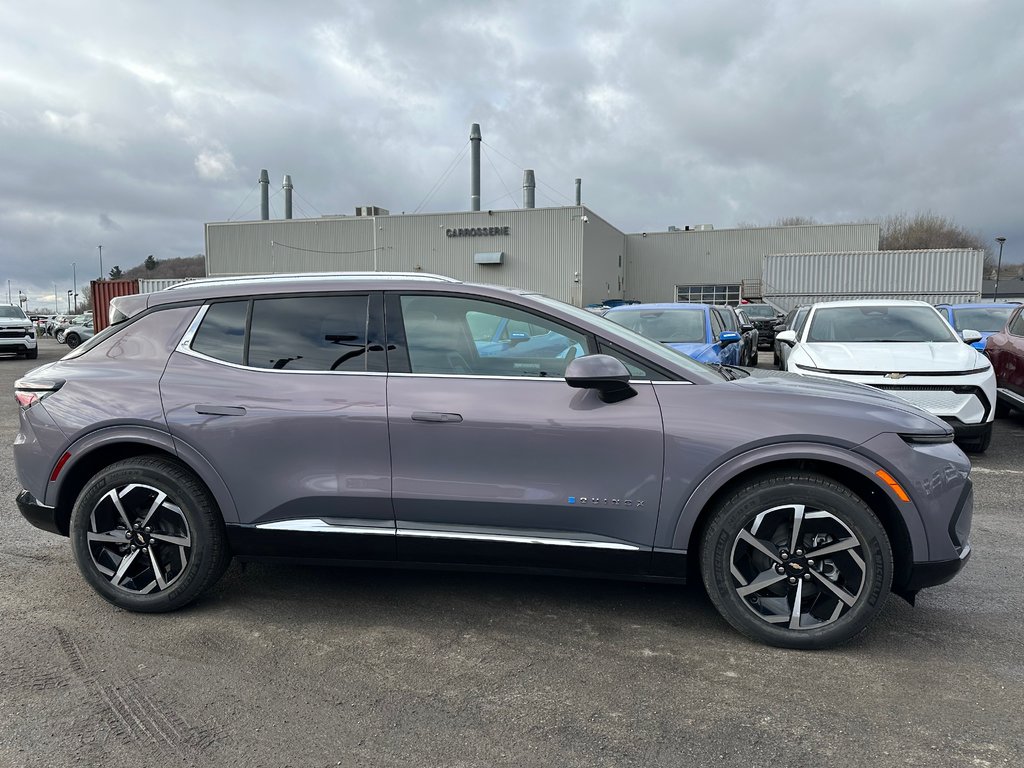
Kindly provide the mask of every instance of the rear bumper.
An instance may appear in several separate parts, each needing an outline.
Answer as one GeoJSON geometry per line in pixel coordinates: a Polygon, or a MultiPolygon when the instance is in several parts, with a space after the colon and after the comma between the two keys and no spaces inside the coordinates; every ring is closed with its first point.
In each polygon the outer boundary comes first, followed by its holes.
{"type": "Polygon", "coordinates": [[[56,509],[42,504],[28,490],[23,490],[15,499],[20,512],[27,521],[35,527],[45,531],[65,536],[68,536],[68,520],[58,514],[56,509]]]}

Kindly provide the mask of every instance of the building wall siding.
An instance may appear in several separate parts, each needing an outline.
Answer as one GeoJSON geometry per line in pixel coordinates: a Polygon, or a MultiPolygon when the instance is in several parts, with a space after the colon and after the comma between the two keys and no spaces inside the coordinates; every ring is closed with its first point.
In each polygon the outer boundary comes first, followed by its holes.
{"type": "Polygon", "coordinates": [[[675,284],[738,284],[745,280],[760,280],[764,257],[769,254],[784,253],[875,250],[878,246],[880,227],[876,224],[838,224],[699,231],[653,232],[626,235],[624,273],[625,297],[650,302],[675,301],[675,284]]]}

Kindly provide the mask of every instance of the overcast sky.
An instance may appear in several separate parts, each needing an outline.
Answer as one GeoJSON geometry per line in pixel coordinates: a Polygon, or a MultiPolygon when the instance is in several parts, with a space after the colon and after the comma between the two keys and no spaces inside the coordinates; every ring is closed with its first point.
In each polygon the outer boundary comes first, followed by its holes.
{"type": "Polygon", "coordinates": [[[0,278],[41,306],[71,288],[74,261],[81,291],[99,274],[98,245],[103,244],[103,269],[204,252],[203,222],[259,218],[257,180],[261,167],[271,171],[272,217],[283,216],[282,175],[289,172],[296,187],[295,217],[354,212],[356,205],[376,204],[397,212],[467,210],[470,190],[468,152],[439,183],[467,144],[471,122],[483,126],[482,203],[486,210],[521,206],[523,168],[536,169],[538,206],[572,204],[575,176],[583,179],[583,203],[627,233],[707,222],[719,228],[801,215],[825,223],[881,218],[891,213],[928,211],[948,217],[990,239],[1005,234],[1004,261],[1024,262],[1024,2],[903,2],[617,2],[459,2],[395,0],[325,3],[189,0],[170,3],[9,1],[0,12],[0,278]]]}

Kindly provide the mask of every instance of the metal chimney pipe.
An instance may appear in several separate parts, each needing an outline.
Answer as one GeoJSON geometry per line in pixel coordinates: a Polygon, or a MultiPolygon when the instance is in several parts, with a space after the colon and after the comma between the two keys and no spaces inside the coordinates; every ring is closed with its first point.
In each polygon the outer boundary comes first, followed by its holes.
{"type": "Polygon", "coordinates": [[[269,220],[269,175],[267,169],[262,169],[260,175],[259,182],[261,189],[261,220],[269,220]]]}
{"type": "Polygon", "coordinates": [[[471,146],[471,211],[481,211],[480,188],[480,149],[482,138],[479,124],[473,123],[471,127],[471,132],[470,139],[472,143],[471,146]]]}
{"type": "Polygon", "coordinates": [[[580,207],[581,203],[581,178],[575,178],[575,205],[580,207]]]}
{"type": "Polygon", "coordinates": [[[535,192],[536,184],[534,171],[529,169],[524,170],[523,185],[523,207],[529,209],[535,208],[535,192]]]}
{"type": "Polygon", "coordinates": [[[293,185],[290,175],[285,174],[283,182],[284,196],[284,219],[292,219],[292,199],[293,185]]]}

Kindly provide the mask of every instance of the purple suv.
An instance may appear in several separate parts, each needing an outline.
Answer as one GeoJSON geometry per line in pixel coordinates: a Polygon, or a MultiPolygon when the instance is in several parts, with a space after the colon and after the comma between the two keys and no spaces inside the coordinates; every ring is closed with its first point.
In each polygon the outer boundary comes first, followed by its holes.
{"type": "Polygon", "coordinates": [[[817,649],[845,641],[866,627],[891,590],[911,600],[919,589],[949,581],[968,559],[972,496],[968,462],[945,423],[892,396],[863,386],[710,368],[584,310],[538,295],[420,274],[341,274],[212,279],[114,301],[111,326],[55,363],[39,367],[16,383],[21,428],[14,445],[22,514],[34,525],[69,537],[81,574],[103,598],[130,611],[165,612],[192,602],[219,578],[232,557],[552,571],[678,582],[699,573],[715,605],[730,624],[752,638],[780,646],[817,649]],[[513,345],[502,355],[481,355],[472,330],[505,322],[565,339],[562,345],[513,345]]]}

